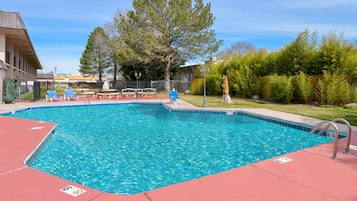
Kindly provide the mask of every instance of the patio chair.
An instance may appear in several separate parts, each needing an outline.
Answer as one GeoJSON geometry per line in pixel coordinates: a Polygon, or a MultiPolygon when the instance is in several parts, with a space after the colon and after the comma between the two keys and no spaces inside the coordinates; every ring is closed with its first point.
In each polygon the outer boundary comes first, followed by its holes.
{"type": "Polygon", "coordinates": [[[50,101],[52,102],[54,100],[60,100],[61,98],[59,95],[58,97],[55,90],[48,90],[46,96],[46,101],[50,101]]]}
{"type": "Polygon", "coordinates": [[[76,99],[76,96],[73,90],[71,89],[66,89],[65,91],[64,98],[68,100],[69,101],[72,99],[76,99]]]}

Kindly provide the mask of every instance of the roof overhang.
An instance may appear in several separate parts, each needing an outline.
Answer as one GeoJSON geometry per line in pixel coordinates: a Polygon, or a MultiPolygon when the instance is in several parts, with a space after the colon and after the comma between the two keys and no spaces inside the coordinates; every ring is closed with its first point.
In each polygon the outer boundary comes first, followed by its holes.
{"type": "Polygon", "coordinates": [[[19,14],[15,12],[0,11],[0,32],[5,33],[6,37],[6,40],[11,40],[13,43],[16,49],[18,49],[22,55],[23,54],[29,60],[36,69],[42,69],[42,67],[31,41],[25,26],[19,14]]]}

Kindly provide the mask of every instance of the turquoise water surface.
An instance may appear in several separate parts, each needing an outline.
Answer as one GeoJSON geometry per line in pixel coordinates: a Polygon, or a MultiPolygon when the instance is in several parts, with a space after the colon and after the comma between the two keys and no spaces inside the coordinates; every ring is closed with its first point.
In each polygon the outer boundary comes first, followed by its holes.
{"type": "Polygon", "coordinates": [[[300,130],[255,118],[251,116],[243,114],[226,115],[225,113],[209,112],[171,112],[160,104],[109,104],[103,105],[35,108],[18,112],[9,115],[17,117],[56,122],[58,124],[54,133],[36,157],[28,164],[34,168],[84,185],[105,192],[120,194],[134,194],[213,174],[316,145],[333,141],[329,138],[316,135],[300,130]]]}

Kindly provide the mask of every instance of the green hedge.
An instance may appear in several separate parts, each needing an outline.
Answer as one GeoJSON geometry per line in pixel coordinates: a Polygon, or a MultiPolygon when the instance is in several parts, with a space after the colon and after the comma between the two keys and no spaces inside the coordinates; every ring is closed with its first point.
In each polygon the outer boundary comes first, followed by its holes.
{"type": "Polygon", "coordinates": [[[17,88],[16,80],[15,79],[11,79],[5,78],[3,81],[3,102],[7,103],[11,103],[15,101],[18,97],[17,88]]]}

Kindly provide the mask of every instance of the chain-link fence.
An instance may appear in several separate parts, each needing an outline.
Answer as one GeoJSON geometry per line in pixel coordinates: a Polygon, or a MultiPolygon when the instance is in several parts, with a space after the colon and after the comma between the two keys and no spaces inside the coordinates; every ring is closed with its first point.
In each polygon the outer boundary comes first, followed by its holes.
{"type": "MultiPolygon", "coordinates": [[[[191,82],[176,80],[171,80],[170,83],[170,88],[172,89],[174,86],[178,92],[185,92],[186,90],[190,90],[191,86],[191,82]]],[[[152,88],[156,88],[157,91],[165,91],[165,82],[164,80],[160,80],[158,81],[151,81],[151,84],[152,88]]]]}

